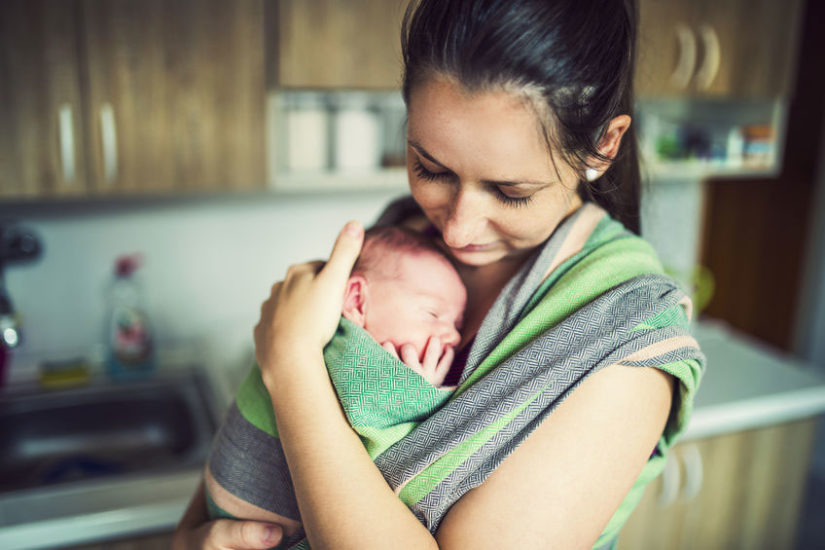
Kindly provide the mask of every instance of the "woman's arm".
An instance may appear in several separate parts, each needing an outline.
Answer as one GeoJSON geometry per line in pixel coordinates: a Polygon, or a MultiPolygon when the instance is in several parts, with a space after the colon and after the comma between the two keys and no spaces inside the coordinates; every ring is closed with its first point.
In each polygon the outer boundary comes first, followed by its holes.
{"type": "Polygon", "coordinates": [[[324,363],[322,350],[335,331],[342,306],[345,284],[362,245],[363,231],[360,226],[349,224],[339,236],[329,260],[321,269],[319,264],[306,264],[291,267],[284,281],[273,286],[271,297],[262,305],[261,318],[255,329],[256,356],[264,382],[270,393],[282,447],[286,457],[303,524],[312,548],[386,548],[390,540],[393,547],[436,548],[436,541],[392,491],[370,458],[357,434],[353,431],[342,411],[324,363]]]}
{"type": "Polygon", "coordinates": [[[348,423],[327,375],[322,355],[282,357],[278,359],[310,373],[317,372],[318,376],[297,376],[270,386],[281,442],[287,461],[304,527],[313,549],[336,548],[385,548],[390,547],[424,549],[438,547],[431,534],[396,496],[368,455],[360,439],[348,423]]]}
{"type": "Polygon", "coordinates": [[[587,378],[488,478],[482,485],[464,495],[448,512],[436,535],[442,548],[502,548],[517,547],[540,548],[591,548],[641,472],[663,431],[670,410],[674,380],[659,369],[618,366],[610,366],[587,378]]]}

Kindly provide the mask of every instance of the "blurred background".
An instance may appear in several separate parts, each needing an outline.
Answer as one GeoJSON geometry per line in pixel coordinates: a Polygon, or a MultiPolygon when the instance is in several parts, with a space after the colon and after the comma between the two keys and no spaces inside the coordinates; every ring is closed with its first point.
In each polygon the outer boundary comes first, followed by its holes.
{"type": "MultiPolygon", "coordinates": [[[[216,424],[252,360],[252,331],[262,300],[291,263],[326,256],[338,229],[351,217],[369,224],[391,199],[405,193],[403,102],[400,97],[399,28],[404,3],[396,0],[0,0],[0,450],[0,548],[163,548],[194,489],[216,424]]],[[[694,330],[710,361],[688,431],[623,533],[620,548],[825,548],[825,252],[825,78],[823,74],[825,4],[817,0],[641,0],[636,114],[646,183],[641,226],[671,274],[693,295],[699,315],[694,330]]]]}

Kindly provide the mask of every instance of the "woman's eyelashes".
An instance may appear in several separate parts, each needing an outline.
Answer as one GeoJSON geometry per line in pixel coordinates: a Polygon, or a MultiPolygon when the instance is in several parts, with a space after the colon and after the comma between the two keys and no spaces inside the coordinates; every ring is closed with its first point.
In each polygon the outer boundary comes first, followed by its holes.
{"type": "MultiPolygon", "coordinates": [[[[426,169],[420,161],[416,159],[414,165],[414,170],[418,177],[424,180],[429,181],[444,180],[455,179],[455,175],[448,171],[436,172],[426,169]]],[[[493,186],[492,192],[497,200],[509,206],[523,206],[528,204],[532,199],[532,195],[517,197],[508,195],[498,186],[493,186]]]]}
{"type": "Polygon", "coordinates": [[[433,181],[441,179],[446,179],[451,177],[454,175],[452,173],[447,171],[439,172],[434,172],[425,168],[419,160],[415,160],[414,169],[417,175],[421,178],[428,181],[433,181]]]}
{"type": "Polygon", "coordinates": [[[496,187],[495,190],[495,195],[498,200],[503,203],[510,206],[524,206],[528,204],[532,199],[532,195],[529,195],[521,197],[513,197],[508,195],[503,192],[500,188],[496,187]]]}

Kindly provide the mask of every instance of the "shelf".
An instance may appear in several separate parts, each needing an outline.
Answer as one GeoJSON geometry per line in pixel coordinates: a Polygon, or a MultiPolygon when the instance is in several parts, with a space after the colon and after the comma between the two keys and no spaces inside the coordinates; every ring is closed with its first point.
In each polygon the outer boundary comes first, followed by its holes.
{"type": "Polygon", "coordinates": [[[780,166],[776,162],[771,165],[753,164],[742,163],[738,164],[729,164],[687,160],[689,161],[669,161],[643,162],[641,168],[643,177],[656,181],[699,180],[713,178],[767,178],[776,177],[780,171],[780,166]]]}
{"type": "Polygon", "coordinates": [[[272,190],[288,192],[321,191],[393,190],[404,191],[408,188],[407,172],[406,168],[393,168],[374,171],[332,171],[301,173],[281,173],[274,178],[270,186],[272,190]]]}

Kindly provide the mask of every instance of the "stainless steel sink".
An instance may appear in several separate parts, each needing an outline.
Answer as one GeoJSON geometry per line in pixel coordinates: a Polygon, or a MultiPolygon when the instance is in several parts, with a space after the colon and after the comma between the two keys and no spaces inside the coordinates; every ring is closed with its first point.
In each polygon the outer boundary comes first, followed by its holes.
{"type": "Polygon", "coordinates": [[[203,374],[196,370],[188,370],[147,380],[117,383],[103,382],[74,390],[27,392],[0,397],[0,493],[66,484],[74,484],[93,479],[163,472],[202,465],[206,458],[216,423],[209,386],[203,374]]]}

